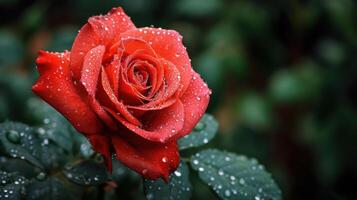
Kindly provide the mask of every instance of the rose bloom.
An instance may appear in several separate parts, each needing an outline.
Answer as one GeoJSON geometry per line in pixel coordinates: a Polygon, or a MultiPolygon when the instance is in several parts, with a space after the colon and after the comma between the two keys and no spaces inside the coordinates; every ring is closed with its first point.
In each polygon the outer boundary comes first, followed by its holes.
{"type": "Polygon", "coordinates": [[[144,178],[151,179],[163,178],[168,181],[168,176],[178,167],[180,158],[177,143],[178,139],[190,133],[206,110],[209,100],[210,90],[197,73],[192,69],[186,49],[182,43],[182,37],[176,31],[157,28],[136,28],[129,18],[121,8],[113,8],[107,15],[91,17],[78,33],[70,52],[56,53],[40,51],[36,62],[40,77],[32,88],[35,93],[65,116],[76,129],[87,137],[96,152],[101,153],[110,172],[112,165],[111,154],[115,153],[117,159],[130,168],[141,174],[144,178]]]}

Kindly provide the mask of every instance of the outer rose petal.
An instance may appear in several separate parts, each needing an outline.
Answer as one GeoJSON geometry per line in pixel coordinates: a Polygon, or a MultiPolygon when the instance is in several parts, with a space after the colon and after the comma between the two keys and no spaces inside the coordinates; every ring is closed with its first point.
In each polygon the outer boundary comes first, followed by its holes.
{"type": "Polygon", "coordinates": [[[193,76],[191,82],[189,86],[183,95],[182,94],[181,100],[184,106],[184,111],[185,115],[184,120],[184,127],[177,136],[179,138],[184,136],[191,132],[192,130],[201,118],[205,112],[209,102],[211,92],[206,83],[201,79],[200,75],[193,71],[193,76]]]}
{"type": "Polygon", "coordinates": [[[168,107],[149,114],[145,114],[142,121],[146,123],[142,125],[145,128],[141,128],[132,124],[128,122],[120,116],[110,109],[106,109],[109,113],[127,128],[133,133],[131,134],[136,134],[147,140],[164,143],[175,137],[179,133],[183,127],[184,108],[180,100],[176,100],[174,104],[168,107]]]}
{"type": "Polygon", "coordinates": [[[69,53],[51,53],[43,51],[40,51],[37,60],[36,60],[40,77],[34,86],[33,84],[32,90],[44,100],[65,116],[78,131],[87,135],[92,134],[96,134],[102,130],[102,125],[99,120],[81,95],[78,88],[74,84],[71,77],[71,73],[69,67],[69,53]]]}
{"type": "Polygon", "coordinates": [[[140,39],[144,40],[150,44],[155,51],[158,56],[174,64],[180,72],[181,76],[181,85],[179,89],[180,93],[184,92],[188,86],[190,82],[192,75],[190,60],[187,53],[186,49],[182,43],[182,37],[175,31],[171,30],[167,30],[152,28],[141,28],[137,29],[130,30],[122,34],[122,39],[127,37],[140,39]]]}
{"type": "Polygon", "coordinates": [[[179,155],[176,140],[165,144],[148,141],[136,135],[130,133],[126,133],[123,135],[112,135],[111,141],[113,145],[116,152],[117,159],[130,168],[134,170],[140,174],[145,178],[150,179],[156,179],[162,177],[166,181],[168,181],[169,174],[177,168],[179,164],[179,155]]]}
{"type": "Polygon", "coordinates": [[[110,148],[110,142],[108,136],[104,135],[99,135],[99,134],[97,135],[91,135],[87,137],[90,142],[92,146],[95,151],[101,153],[103,156],[107,167],[110,172],[112,171],[112,162],[110,148]]]}
{"type": "Polygon", "coordinates": [[[104,45],[109,45],[109,43],[115,43],[118,39],[121,33],[135,28],[135,26],[121,8],[113,8],[107,15],[103,16],[98,16],[92,17],[88,20],[89,22],[82,27],[74,42],[71,50],[70,65],[71,70],[76,80],[80,80],[82,68],[84,55],[91,49],[101,44],[104,45]]]}

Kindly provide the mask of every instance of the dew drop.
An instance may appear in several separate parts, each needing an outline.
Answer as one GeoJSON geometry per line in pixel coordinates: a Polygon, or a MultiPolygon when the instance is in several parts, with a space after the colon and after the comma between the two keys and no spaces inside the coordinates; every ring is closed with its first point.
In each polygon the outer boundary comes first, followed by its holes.
{"type": "Polygon", "coordinates": [[[231,193],[229,190],[225,190],[225,193],[224,193],[226,197],[230,197],[231,193]]]}
{"type": "Polygon", "coordinates": [[[154,195],[151,193],[150,193],[146,195],[147,200],[150,200],[154,198],[154,195]]]}
{"type": "Polygon", "coordinates": [[[245,183],[245,181],[242,177],[239,181],[240,184],[244,185],[245,183]]]}
{"type": "Polygon", "coordinates": [[[178,177],[180,177],[182,175],[181,172],[177,171],[175,171],[174,174],[178,177]]]}
{"type": "Polygon", "coordinates": [[[204,123],[200,121],[200,122],[197,123],[194,129],[196,131],[200,131],[204,129],[205,128],[205,124],[204,123]]]}
{"type": "Polygon", "coordinates": [[[46,178],[46,174],[44,172],[40,172],[36,177],[36,179],[41,181],[45,179],[46,178]]]}
{"type": "Polygon", "coordinates": [[[69,178],[72,178],[74,176],[70,173],[69,172],[66,176],[69,178]]]}
{"type": "Polygon", "coordinates": [[[20,134],[16,131],[15,130],[11,130],[7,132],[6,136],[9,141],[16,144],[19,144],[21,140],[20,134]]]}
{"type": "Polygon", "coordinates": [[[162,162],[166,163],[168,161],[167,158],[168,157],[163,157],[162,160],[162,162]]]}

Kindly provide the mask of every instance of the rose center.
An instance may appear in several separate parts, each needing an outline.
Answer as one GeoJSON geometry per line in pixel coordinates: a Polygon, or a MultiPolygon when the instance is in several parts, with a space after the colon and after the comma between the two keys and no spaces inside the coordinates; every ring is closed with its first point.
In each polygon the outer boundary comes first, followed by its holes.
{"type": "Polygon", "coordinates": [[[135,77],[137,83],[139,83],[143,86],[147,86],[149,75],[146,71],[138,69],[134,69],[134,73],[135,77]]]}

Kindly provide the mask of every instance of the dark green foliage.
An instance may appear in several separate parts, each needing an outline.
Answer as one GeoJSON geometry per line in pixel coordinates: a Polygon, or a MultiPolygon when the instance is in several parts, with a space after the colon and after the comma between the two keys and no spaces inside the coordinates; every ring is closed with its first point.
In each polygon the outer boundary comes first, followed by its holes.
{"type": "Polygon", "coordinates": [[[49,177],[49,178],[42,180],[36,180],[29,184],[27,188],[26,199],[27,200],[35,200],[39,199],[46,200],[60,200],[67,199],[69,200],[74,199],[66,188],[61,181],[54,177],[49,177]]]}
{"type": "Polygon", "coordinates": [[[189,173],[187,165],[183,162],[181,162],[179,168],[175,172],[170,175],[169,179],[169,183],[166,183],[161,179],[155,181],[149,180],[144,180],[144,187],[147,200],[186,200],[190,199],[192,191],[192,186],[189,180],[189,173]]]}
{"type": "Polygon", "coordinates": [[[206,114],[205,114],[198,123],[192,132],[188,135],[182,138],[178,141],[179,149],[182,150],[189,148],[196,147],[206,144],[214,137],[216,133],[218,128],[218,124],[217,122],[212,115],[206,114]]]}
{"type": "Polygon", "coordinates": [[[190,163],[194,170],[198,171],[200,178],[213,189],[220,198],[223,199],[248,200],[253,199],[257,200],[259,199],[282,200],[281,192],[269,174],[265,170],[263,166],[258,163],[256,159],[248,159],[247,157],[213,149],[209,149],[200,152],[192,156],[190,163]]]}
{"type": "Polygon", "coordinates": [[[98,185],[103,183],[107,181],[108,179],[108,175],[107,170],[103,163],[99,164],[94,161],[86,160],[88,161],[83,161],[77,164],[71,165],[69,164],[65,166],[64,172],[65,176],[71,181],[78,184],[83,185],[98,185]]]}
{"type": "Polygon", "coordinates": [[[17,173],[16,172],[12,173],[8,173],[0,170],[0,199],[5,199],[14,200],[21,199],[24,195],[25,187],[24,187],[27,181],[24,177],[17,175],[17,173]]]}
{"type": "Polygon", "coordinates": [[[19,123],[7,122],[0,124],[0,143],[2,151],[8,156],[25,160],[29,162],[39,168],[44,169],[44,165],[40,162],[41,152],[41,141],[32,133],[34,132],[32,128],[26,125],[19,123]]]}

